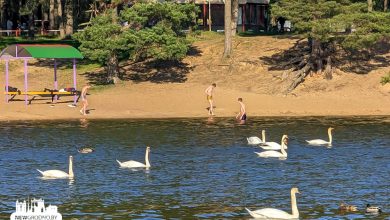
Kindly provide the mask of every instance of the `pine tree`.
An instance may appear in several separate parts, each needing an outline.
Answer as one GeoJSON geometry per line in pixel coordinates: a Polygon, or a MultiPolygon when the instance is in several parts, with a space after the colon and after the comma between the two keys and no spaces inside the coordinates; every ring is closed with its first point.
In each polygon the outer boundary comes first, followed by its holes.
{"type": "Polygon", "coordinates": [[[66,0],[65,5],[66,20],[65,27],[65,34],[69,36],[73,34],[74,24],[74,4],[73,0],[66,0]]]}
{"type": "Polygon", "coordinates": [[[62,4],[63,0],[57,0],[57,22],[59,25],[60,36],[61,38],[65,37],[65,29],[63,15],[63,9],[62,4]]]}
{"type": "Polygon", "coordinates": [[[371,12],[373,11],[373,0],[367,0],[368,11],[371,12]]]}
{"type": "Polygon", "coordinates": [[[272,5],[272,12],[275,17],[283,17],[291,21],[296,32],[302,34],[307,37],[311,49],[308,54],[301,55],[301,57],[295,57],[291,62],[296,70],[292,75],[292,82],[286,92],[292,91],[311,71],[319,73],[324,73],[325,78],[332,79],[332,56],[338,48],[357,51],[366,48],[370,48],[372,45],[390,34],[390,13],[376,12],[377,11],[368,12],[367,2],[363,1],[359,2],[346,0],[335,0],[331,1],[323,0],[280,0],[272,5]]]}
{"type": "Polygon", "coordinates": [[[120,60],[125,59],[130,59],[135,61],[150,60],[180,60],[187,54],[189,47],[189,43],[184,34],[183,30],[195,25],[194,21],[197,11],[194,4],[156,3],[138,3],[129,8],[124,9],[118,17],[114,19],[113,13],[111,9],[104,12],[91,20],[91,25],[85,28],[84,30],[73,35],[81,44],[79,48],[88,59],[95,60],[104,65],[107,73],[107,83],[114,83],[121,78],[118,65],[120,60]],[[117,18],[123,25],[116,21],[117,18]]]}
{"type": "Polygon", "coordinates": [[[5,27],[6,21],[6,17],[5,13],[6,11],[4,5],[5,7],[5,0],[0,0],[0,27],[1,29],[4,25],[5,27]]]}
{"type": "Polygon", "coordinates": [[[53,30],[55,27],[55,12],[54,14],[55,8],[55,0],[50,0],[49,5],[49,29],[53,30]]]}
{"type": "Polygon", "coordinates": [[[231,20],[232,24],[232,36],[235,36],[237,31],[238,14],[239,8],[239,0],[232,0],[232,22],[231,20]]]}
{"type": "Polygon", "coordinates": [[[231,0],[225,0],[224,19],[224,32],[225,36],[224,45],[224,49],[223,58],[228,58],[231,56],[232,52],[232,31],[231,18],[232,12],[231,8],[232,5],[231,0]]]}

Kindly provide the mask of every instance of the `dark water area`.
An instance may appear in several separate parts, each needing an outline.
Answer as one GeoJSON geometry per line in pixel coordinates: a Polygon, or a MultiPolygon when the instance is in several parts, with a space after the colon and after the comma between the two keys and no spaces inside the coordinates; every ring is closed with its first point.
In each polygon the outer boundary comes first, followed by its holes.
{"type": "Polygon", "coordinates": [[[277,208],[291,213],[290,194],[291,187],[297,186],[301,193],[296,196],[301,219],[390,219],[390,117],[336,118],[326,117],[278,118],[251,118],[246,125],[236,125],[232,119],[217,118],[213,124],[208,124],[206,119],[138,120],[103,120],[19,122],[0,122],[0,219],[9,219],[10,214],[15,211],[15,201],[30,198],[43,198],[47,204],[57,205],[64,219],[251,219],[245,209],[277,208]],[[268,141],[280,142],[281,135],[288,134],[288,159],[260,158],[253,151],[261,152],[261,147],[247,145],[246,136],[260,136],[261,129],[266,129],[268,141]],[[75,180],[43,180],[37,170],[59,169],[68,172],[68,155],[74,156],[75,180]],[[151,169],[121,169],[116,161],[136,160],[144,163],[145,145],[151,146],[151,169]],[[332,148],[306,145],[305,140],[319,138],[327,140],[327,129],[330,125],[334,128],[332,148]],[[379,215],[365,215],[364,210],[366,203],[381,206],[384,212],[379,215]],[[340,202],[358,206],[359,211],[351,213],[340,213],[337,208],[340,202]],[[92,145],[96,151],[90,154],[79,154],[76,149],[86,145],[92,145]]]}

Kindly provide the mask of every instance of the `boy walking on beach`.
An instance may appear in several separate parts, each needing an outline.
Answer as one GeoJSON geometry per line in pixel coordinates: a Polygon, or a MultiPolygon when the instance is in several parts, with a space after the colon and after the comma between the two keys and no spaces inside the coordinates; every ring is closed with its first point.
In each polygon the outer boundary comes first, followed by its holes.
{"type": "Polygon", "coordinates": [[[245,104],[243,102],[242,98],[238,98],[238,101],[240,105],[240,112],[237,114],[236,119],[239,120],[239,124],[245,124],[247,118],[246,113],[245,104]]]}
{"type": "Polygon", "coordinates": [[[92,85],[89,84],[85,85],[82,89],[80,97],[82,102],[83,106],[80,111],[80,112],[82,115],[86,115],[87,111],[88,102],[87,99],[87,93],[89,88],[91,88],[91,86],[92,85]]]}
{"type": "Polygon", "coordinates": [[[205,91],[206,95],[207,95],[207,99],[210,105],[209,110],[208,108],[209,112],[209,116],[210,115],[214,116],[213,105],[213,92],[216,86],[216,83],[211,83],[213,84],[209,86],[205,91]]]}

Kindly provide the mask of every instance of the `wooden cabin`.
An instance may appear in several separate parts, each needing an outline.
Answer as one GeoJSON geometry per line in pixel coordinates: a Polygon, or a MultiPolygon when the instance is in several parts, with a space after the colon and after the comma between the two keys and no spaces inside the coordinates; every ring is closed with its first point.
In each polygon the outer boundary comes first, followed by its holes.
{"type": "MultiPolygon", "coordinates": [[[[269,22],[269,0],[239,0],[238,16],[237,21],[237,31],[244,32],[250,30],[256,32],[263,31],[267,30],[269,22]]],[[[224,29],[224,0],[210,0],[210,4],[207,0],[195,0],[195,4],[199,6],[200,10],[198,17],[198,25],[202,28],[206,30],[208,29],[208,25],[209,11],[211,12],[211,26],[214,31],[224,29]]]]}

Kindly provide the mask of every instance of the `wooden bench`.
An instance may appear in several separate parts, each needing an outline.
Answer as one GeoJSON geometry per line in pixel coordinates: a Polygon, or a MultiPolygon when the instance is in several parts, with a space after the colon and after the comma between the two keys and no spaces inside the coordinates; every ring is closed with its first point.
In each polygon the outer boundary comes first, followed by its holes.
{"type": "Polygon", "coordinates": [[[44,91],[26,91],[28,92],[20,91],[20,90],[4,92],[5,95],[11,95],[11,98],[7,100],[12,100],[14,99],[16,95],[26,95],[33,96],[32,99],[29,100],[29,105],[37,96],[46,97],[51,97],[53,104],[55,96],[59,97],[62,96],[72,96],[77,95],[78,97],[76,101],[77,103],[79,99],[81,92],[76,90],[72,91],[62,91],[45,89],[44,91]]]}

